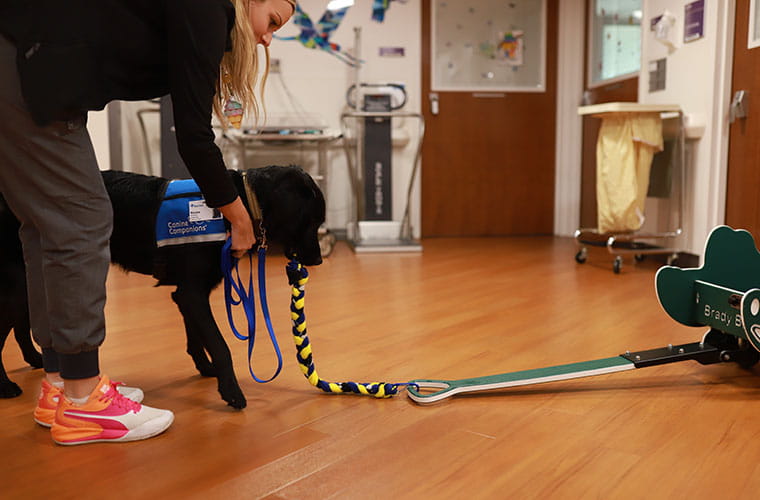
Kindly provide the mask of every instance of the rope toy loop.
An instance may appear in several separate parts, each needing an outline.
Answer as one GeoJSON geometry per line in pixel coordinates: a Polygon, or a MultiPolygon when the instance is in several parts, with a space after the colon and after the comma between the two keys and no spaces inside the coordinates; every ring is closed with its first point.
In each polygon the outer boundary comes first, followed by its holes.
{"type": "Polygon", "coordinates": [[[289,283],[292,287],[291,300],[291,317],[293,325],[292,332],[297,351],[296,358],[304,375],[312,385],[327,393],[349,393],[367,395],[379,398],[389,398],[398,393],[400,387],[415,384],[401,383],[396,384],[380,382],[370,383],[343,382],[339,383],[325,381],[319,378],[314,365],[312,349],[308,337],[304,310],[305,300],[305,286],[308,281],[308,270],[294,259],[287,264],[286,269],[289,283]]]}

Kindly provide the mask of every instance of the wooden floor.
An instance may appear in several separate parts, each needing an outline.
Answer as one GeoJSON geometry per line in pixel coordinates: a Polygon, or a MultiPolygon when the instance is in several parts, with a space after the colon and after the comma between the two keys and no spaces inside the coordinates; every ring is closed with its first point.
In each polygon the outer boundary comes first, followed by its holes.
{"type": "MultiPolygon", "coordinates": [[[[154,288],[149,277],[111,272],[107,310],[109,334],[101,355],[104,372],[145,390],[147,404],[175,411],[177,420],[165,434],[145,442],[67,447],[54,446],[47,431],[33,423],[31,414],[42,372],[25,366],[12,339],[3,354],[11,378],[25,390],[20,398],[0,401],[0,447],[6,462],[0,468],[0,498],[119,498],[422,499],[498,498],[583,499],[758,498],[760,487],[760,421],[760,378],[733,365],[704,366],[687,362],[583,379],[453,398],[436,405],[419,406],[402,394],[387,400],[321,393],[307,383],[296,364],[289,329],[288,295],[283,258],[271,257],[268,268],[269,303],[286,360],[282,375],[271,384],[257,385],[247,372],[246,346],[229,333],[219,289],[212,296],[216,316],[230,344],[248,408],[232,411],[218,397],[214,380],[199,377],[185,352],[182,323],[166,288],[154,288]]],[[[426,240],[423,255],[355,254],[341,244],[323,265],[312,269],[306,297],[306,314],[318,372],[325,380],[402,382],[415,378],[464,378],[614,356],[619,353],[699,340],[704,330],[684,327],[671,320],[659,307],[654,290],[655,264],[626,262],[620,275],[613,274],[608,253],[591,253],[586,265],[575,264],[573,240],[556,238],[426,240]]],[[[262,339],[253,360],[260,375],[269,375],[276,363],[262,339]]]]}

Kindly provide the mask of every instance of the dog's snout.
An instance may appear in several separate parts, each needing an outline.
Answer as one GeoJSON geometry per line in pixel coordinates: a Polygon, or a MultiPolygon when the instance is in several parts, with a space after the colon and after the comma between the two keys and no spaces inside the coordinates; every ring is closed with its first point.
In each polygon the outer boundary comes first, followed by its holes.
{"type": "Polygon", "coordinates": [[[320,265],[323,261],[322,256],[318,253],[316,254],[306,255],[304,254],[298,255],[297,258],[300,263],[305,266],[313,266],[320,265]]]}
{"type": "Polygon", "coordinates": [[[289,259],[294,259],[304,266],[313,266],[320,265],[323,261],[319,247],[318,246],[313,250],[309,250],[293,248],[289,248],[284,252],[286,257],[289,259]]]}

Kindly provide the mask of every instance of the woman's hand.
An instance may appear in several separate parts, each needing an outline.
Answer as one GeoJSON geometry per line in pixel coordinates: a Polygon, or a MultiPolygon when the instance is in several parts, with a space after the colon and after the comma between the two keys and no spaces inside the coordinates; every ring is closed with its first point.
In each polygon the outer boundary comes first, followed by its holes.
{"type": "Polygon", "coordinates": [[[256,245],[256,239],[251,219],[240,198],[238,196],[232,203],[219,207],[223,215],[231,223],[231,236],[232,240],[231,247],[232,255],[239,259],[245,256],[246,252],[256,245]]]}

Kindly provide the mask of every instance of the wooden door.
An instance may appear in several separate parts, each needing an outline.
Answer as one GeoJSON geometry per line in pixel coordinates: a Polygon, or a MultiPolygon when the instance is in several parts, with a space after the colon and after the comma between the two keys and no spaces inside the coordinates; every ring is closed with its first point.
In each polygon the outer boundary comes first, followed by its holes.
{"type": "Polygon", "coordinates": [[[421,195],[422,199],[422,235],[426,237],[443,236],[484,236],[530,234],[551,234],[553,230],[555,127],[556,105],[556,57],[558,0],[547,0],[545,91],[540,93],[504,92],[437,92],[439,113],[434,115],[428,100],[431,90],[431,0],[423,0],[422,5],[422,106],[426,124],[426,131],[422,153],[421,195]]]}
{"type": "MultiPolygon", "coordinates": [[[[595,228],[597,224],[596,169],[596,146],[601,120],[591,116],[583,116],[582,167],[580,225],[584,228],[595,228]]],[[[638,75],[627,79],[606,85],[592,87],[588,87],[589,63],[589,47],[590,41],[588,25],[585,31],[584,71],[586,104],[598,104],[610,102],[638,102],[638,75]]],[[[587,0],[585,18],[588,22],[593,0],[587,0]]]]}
{"type": "Polygon", "coordinates": [[[760,47],[748,49],[748,40],[750,9],[750,0],[736,0],[736,15],[732,85],[732,96],[738,90],[745,90],[748,94],[748,115],[746,119],[738,119],[730,126],[726,210],[725,223],[735,228],[745,228],[752,233],[756,242],[760,242],[760,75],[757,69],[760,65],[760,47]]]}

